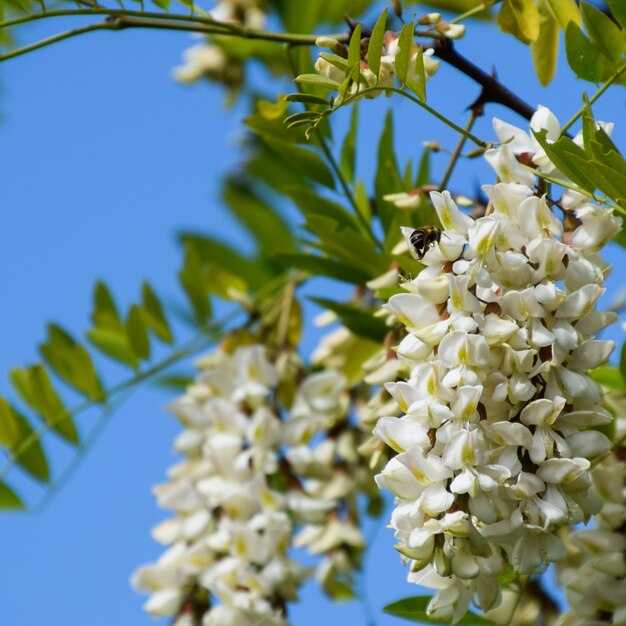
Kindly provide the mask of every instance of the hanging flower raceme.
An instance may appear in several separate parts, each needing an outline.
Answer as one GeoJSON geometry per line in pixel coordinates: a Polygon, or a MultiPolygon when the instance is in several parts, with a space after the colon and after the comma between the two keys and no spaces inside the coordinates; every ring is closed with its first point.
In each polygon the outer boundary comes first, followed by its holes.
{"type": "MultiPolygon", "coordinates": [[[[559,219],[552,210],[553,199],[534,190],[535,177],[504,178],[518,160],[507,160],[516,147],[505,144],[487,156],[504,182],[484,188],[490,200],[486,215],[475,220],[458,210],[448,191],[430,195],[444,229],[439,240],[423,257],[424,270],[404,285],[407,293],[393,296],[386,307],[406,328],[406,335],[397,348],[398,357],[411,365],[408,379],[385,386],[403,412],[402,417],[382,416],[374,433],[396,453],[376,479],[380,487],[394,492],[397,501],[391,520],[403,559],[411,563],[410,581],[436,589],[428,613],[439,618],[459,620],[471,601],[486,612],[500,603],[500,578],[511,566],[517,574],[534,574],[566,555],[557,531],[562,527],[585,520],[599,510],[600,501],[590,488],[589,462],[609,450],[609,439],[593,428],[611,420],[603,405],[601,388],[585,373],[608,360],[614,343],[594,339],[594,335],[613,321],[616,315],[594,309],[609,269],[597,252],[621,227],[611,210],[582,198],[559,219]]],[[[524,145],[523,161],[547,167],[544,156],[534,146],[524,145]]],[[[531,124],[539,126],[554,116],[541,109],[531,124]]],[[[405,229],[406,244],[411,248],[411,229],[405,229]]]]}
{"type": "Polygon", "coordinates": [[[199,362],[201,372],[194,384],[170,408],[184,427],[174,446],[185,458],[168,472],[171,481],[154,489],[161,506],[174,512],[174,517],[154,528],[153,537],[168,548],[157,563],[140,568],[132,581],[137,588],[151,594],[144,608],[153,615],[174,615],[177,625],[184,626],[190,615],[202,617],[204,625],[286,625],[286,603],[296,599],[299,586],[309,573],[287,555],[294,543],[324,557],[318,571],[325,585],[355,566],[346,557],[346,549],[359,550],[363,544],[356,520],[343,513],[353,488],[348,460],[353,457],[356,446],[343,435],[349,401],[343,376],[331,370],[305,376],[295,354],[283,353],[275,366],[268,360],[265,346],[253,345],[237,348],[231,355],[220,350],[199,362]],[[316,436],[333,431],[337,436],[317,442],[316,436]]]}
{"type": "MultiPolygon", "coordinates": [[[[189,48],[184,53],[184,64],[174,69],[174,77],[182,83],[191,83],[203,78],[220,83],[232,88],[238,87],[243,82],[243,68],[241,59],[232,56],[223,47],[205,41],[189,48]]],[[[265,3],[261,0],[219,0],[216,7],[210,12],[210,16],[219,22],[233,24],[252,29],[261,29],[265,26],[266,16],[263,9],[265,3]]]]}

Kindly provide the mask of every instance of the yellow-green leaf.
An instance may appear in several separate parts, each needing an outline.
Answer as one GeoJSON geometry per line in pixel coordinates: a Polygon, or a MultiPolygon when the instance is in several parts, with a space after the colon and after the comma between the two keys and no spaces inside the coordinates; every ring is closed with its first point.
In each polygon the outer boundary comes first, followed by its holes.
{"type": "Polygon", "coordinates": [[[540,20],[540,25],[539,36],[535,41],[531,43],[531,49],[535,70],[542,85],[545,86],[549,84],[553,78],[556,70],[558,56],[559,42],[559,26],[557,21],[548,5],[549,0],[539,0],[538,5],[540,20]]]}
{"type": "Polygon", "coordinates": [[[92,320],[94,325],[100,327],[107,328],[119,331],[123,331],[123,324],[119,314],[118,310],[111,293],[104,282],[98,281],[96,284],[94,294],[94,308],[92,314],[92,320]]]}
{"type": "Polygon", "coordinates": [[[623,0],[608,0],[608,4],[611,12],[617,21],[622,27],[622,28],[626,28],[626,2],[623,0]]]}
{"type": "Polygon", "coordinates": [[[561,29],[565,30],[570,21],[574,21],[577,25],[581,26],[581,18],[579,9],[575,0],[546,0],[549,6],[558,22],[561,29]]]}
{"type": "Polygon", "coordinates": [[[0,443],[9,450],[11,454],[15,455],[15,462],[34,478],[44,482],[49,481],[49,470],[47,461],[41,445],[30,424],[26,418],[19,413],[2,398],[0,398],[0,422],[3,426],[0,435],[0,443]]]}
{"type": "Polygon", "coordinates": [[[524,43],[528,44],[536,39],[539,35],[539,12],[533,0],[505,0],[499,13],[497,21],[501,30],[511,34],[524,43]]]}
{"type": "Polygon", "coordinates": [[[117,361],[133,368],[137,370],[138,364],[138,358],[129,346],[125,331],[121,333],[104,328],[92,328],[86,333],[89,340],[99,351],[117,361]]]}
{"type": "Polygon", "coordinates": [[[142,288],[142,313],[146,326],[162,341],[166,343],[171,343],[173,339],[172,333],[167,320],[163,312],[163,308],[159,299],[149,284],[145,281],[142,288]]]}
{"type": "Polygon", "coordinates": [[[141,310],[137,305],[132,305],[130,309],[126,323],[126,333],[128,340],[128,344],[140,360],[144,360],[150,357],[150,344],[148,335],[141,310]]]}
{"type": "Polygon", "coordinates": [[[413,21],[404,25],[401,30],[398,43],[399,50],[395,58],[395,72],[400,82],[404,84],[406,80],[410,62],[411,55],[414,44],[413,38],[414,26],[413,21]]]}
{"type": "Polygon", "coordinates": [[[379,74],[382,52],[387,20],[387,8],[385,8],[378,19],[371,34],[367,52],[367,61],[370,69],[377,78],[379,74]]]}
{"type": "Polygon", "coordinates": [[[39,351],[50,368],[57,375],[65,382],[81,393],[93,400],[100,401],[104,400],[104,392],[90,356],[86,349],[78,343],[64,330],[60,326],[53,324],[48,324],[48,336],[45,343],[40,344],[39,351]]]}
{"type": "Polygon", "coordinates": [[[24,504],[14,491],[4,482],[0,481],[0,510],[21,510],[25,509],[24,504]]]}
{"type": "Polygon", "coordinates": [[[14,368],[10,374],[14,386],[24,401],[34,409],[55,432],[74,445],[79,444],[79,436],[76,428],[62,402],[53,387],[46,370],[42,365],[38,364],[25,369],[14,368]]]}

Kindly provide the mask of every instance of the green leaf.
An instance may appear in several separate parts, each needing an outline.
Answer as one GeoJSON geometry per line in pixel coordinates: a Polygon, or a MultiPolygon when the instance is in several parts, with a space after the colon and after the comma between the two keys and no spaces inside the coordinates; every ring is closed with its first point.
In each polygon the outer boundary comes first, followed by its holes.
{"type": "Polygon", "coordinates": [[[285,192],[294,202],[305,218],[318,215],[327,217],[335,221],[342,226],[348,227],[353,230],[360,230],[360,227],[352,214],[346,210],[343,206],[334,201],[327,198],[308,187],[298,186],[300,187],[286,187],[285,192]]]}
{"type": "Polygon", "coordinates": [[[319,238],[318,248],[331,256],[335,256],[355,268],[367,273],[370,279],[379,276],[389,268],[391,259],[387,254],[379,253],[372,241],[360,233],[347,228],[343,228],[334,220],[320,216],[310,216],[304,227],[319,238]]]}
{"type": "Polygon", "coordinates": [[[356,596],[356,593],[348,583],[337,579],[332,579],[324,581],[323,588],[327,595],[335,602],[344,602],[353,600],[356,596]]]}
{"type": "Polygon", "coordinates": [[[17,454],[16,463],[32,476],[38,480],[45,482],[49,481],[49,470],[47,461],[40,443],[27,419],[13,408],[5,399],[0,397],[0,443],[12,453],[17,454]],[[24,443],[28,439],[28,444],[24,443]]]}
{"type": "Polygon", "coordinates": [[[360,23],[355,27],[350,40],[348,48],[348,69],[356,67],[358,73],[361,60],[361,42],[362,24],[360,23]]]}
{"type": "Polygon", "coordinates": [[[359,213],[362,217],[364,224],[371,224],[372,214],[372,209],[371,202],[364,184],[363,181],[358,181],[355,188],[354,193],[355,204],[359,213]]]}
{"type": "Polygon", "coordinates": [[[405,80],[407,85],[423,102],[426,102],[426,85],[427,81],[424,63],[424,50],[422,46],[419,46],[417,52],[414,71],[415,70],[416,79],[409,77],[405,80]]]}
{"type": "MultiPolygon", "coordinates": [[[[449,620],[441,620],[430,617],[426,611],[428,604],[431,600],[431,596],[416,596],[397,601],[384,607],[383,611],[388,614],[403,618],[410,621],[419,622],[425,624],[449,624],[449,620]]],[[[454,623],[463,626],[493,626],[493,623],[485,618],[468,611],[465,616],[454,623]]]]}
{"type": "Polygon", "coordinates": [[[570,21],[574,21],[579,27],[581,24],[581,16],[577,5],[576,0],[547,0],[547,2],[559,24],[561,29],[566,30],[567,26],[570,21]]]}
{"type": "Polygon", "coordinates": [[[626,343],[624,343],[622,347],[620,358],[619,370],[621,374],[624,384],[626,384],[626,343]]]}
{"type": "Polygon", "coordinates": [[[565,39],[567,59],[570,67],[578,77],[591,82],[597,83],[601,81],[602,77],[602,58],[601,54],[595,45],[585,36],[580,28],[575,22],[571,21],[567,26],[565,39]]]}
{"type": "Polygon", "coordinates": [[[68,333],[59,326],[54,324],[48,324],[48,337],[45,342],[39,345],[39,351],[45,361],[54,373],[65,382],[90,399],[96,401],[104,401],[105,395],[102,386],[92,361],[91,357],[85,348],[74,340],[68,333]]]}
{"type": "MultiPolygon", "coordinates": [[[[204,268],[199,256],[198,252],[192,242],[185,243],[185,258],[184,265],[178,276],[181,285],[191,305],[194,315],[196,321],[199,325],[203,326],[211,316],[212,309],[210,300],[207,291],[204,286],[204,268]]],[[[135,360],[134,354],[130,353],[135,360]]]]}
{"type": "Polygon", "coordinates": [[[527,45],[538,38],[539,32],[539,12],[532,0],[505,0],[497,18],[498,25],[503,32],[509,33],[527,45]]]}
{"type": "Polygon", "coordinates": [[[308,148],[297,146],[291,143],[274,138],[264,136],[263,140],[267,147],[288,164],[289,167],[297,171],[303,176],[312,181],[334,190],[335,184],[333,174],[318,153],[308,148]]]}
{"type": "MultiPolygon", "coordinates": [[[[291,251],[294,247],[294,242],[291,230],[286,221],[275,208],[271,207],[253,188],[242,181],[231,178],[224,185],[222,192],[222,198],[231,213],[248,231],[255,238],[259,252],[267,256],[271,256],[280,251],[291,251]]],[[[306,159],[301,153],[312,155],[311,163],[315,158],[319,159],[318,155],[303,148],[287,144],[289,150],[281,152],[282,142],[267,139],[263,141],[274,147],[276,154],[280,154],[281,158],[287,159],[289,153],[293,160],[288,166],[300,168],[306,159]],[[298,156],[302,160],[296,163],[298,156]]],[[[228,268],[228,257],[213,260],[228,268]]],[[[313,171],[318,164],[316,160],[315,165],[311,165],[313,171]]],[[[313,177],[320,174],[310,173],[313,177]]]]}
{"type": "Polygon", "coordinates": [[[150,354],[150,343],[141,309],[136,305],[132,305],[129,312],[126,322],[126,333],[128,340],[128,344],[139,360],[145,360],[149,358],[150,354]]]}
{"type": "Polygon", "coordinates": [[[320,112],[307,110],[291,114],[282,121],[288,126],[294,123],[304,122],[309,123],[313,123],[320,119],[320,112]]]}
{"type": "Polygon", "coordinates": [[[612,64],[614,69],[621,58],[624,48],[625,40],[622,32],[618,26],[607,16],[594,6],[586,2],[581,2],[581,11],[584,24],[588,34],[591,40],[600,51],[612,64]]]}
{"type": "Polygon", "coordinates": [[[173,336],[168,322],[164,314],[161,303],[158,297],[147,281],[142,284],[142,308],[141,312],[144,324],[162,341],[169,344],[173,343],[173,336]]]}
{"type": "Polygon", "coordinates": [[[134,369],[138,368],[139,362],[137,356],[129,345],[126,333],[121,333],[109,329],[96,327],[87,331],[87,336],[90,342],[102,353],[117,361],[134,369]]]}
{"type": "Polygon", "coordinates": [[[547,131],[543,130],[534,134],[537,140],[544,149],[552,162],[568,177],[576,184],[591,193],[598,187],[589,174],[590,170],[588,165],[579,166],[577,161],[589,162],[589,158],[585,151],[567,137],[561,137],[557,142],[549,143],[546,138],[547,131]]]}
{"type": "Polygon", "coordinates": [[[548,85],[553,78],[556,70],[558,56],[559,42],[559,26],[550,9],[546,0],[538,0],[539,20],[540,27],[537,39],[531,43],[531,49],[535,70],[540,82],[544,86],[548,85]]]}
{"type": "Polygon", "coordinates": [[[284,99],[289,102],[294,102],[306,104],[315,104],[327,106],[329,102],[325,99],[311,94],[296,93],[292,94],[288,94],[284,99]]]}
{"type": "Polygon", "coordinates": [[[339,89],[340,85],[339,83],[329,78],[316,74],[304,74],[295,78],[295,83],[310,85],[321,88],[336,91],[339,89]]]}
{"type": "Polygon", "coordinates": [[[619,368],[606,365],[605,366],[601,366],[589,372],[589,376],[604,387],[618,391],[625,391],[625,381],[619,368]]]}
{"type": "Polygon", "coordinates": [[[615,18],[622,28],[626,28],[626,3],[622,0],[608,0],[608,4],[612,14],[615,18]]]}
{"type": "Polygon", "coordinates": [[[25,369],[13,368],[10,373],[12,384],[26,404],[32,407],[54,431],[69,442],[75,445],[79,444],[79,434],[69,414],[53,387],[46,371],[42,365],[38,364],[25,369]]]}
{"type": "Polygon", "coordinates": [[[313,275],[317,275],[324,276],[352,284],[359,285],[363,285],[371,278],[366,274],[353,267],[331,259],[310,254],[297,254],[281,254],[277,255],[280,261],[289,267],[307,272],[313,275]]]}
{"type": "Polygon", "coordinates": [[[340,164],[341,169],[345,177],[349,180],[354,180],[355,174],[356,150],[356,137],[358,126],[358,115],[359,109],[357,103],[352,108],[350,127],[344,139],[341,151],[340,164]]]}
{"type": "Polygon", "coordinates": [[[24,510],[26,507],[17,495],[7,484],[0,480],[0,510],[24,510]]]}
{"type": "Polygon", "coordinates": [[[379,17],[372,31],[368,45],[367,56],[367,61],[370,69],[377,78],[378,78],[380,70],[380,66],[387,21],[387,8],[385,8],[379,17]]]}
{"type": "Polygon", "coordinates": [[[374,185],[377,209],[384,229],[388,236],[388,240],[393,238],[395,246],[397,239],[398,232],[391,232],[391,226],[397,210],[382,199],[385,195],[403,190],[402,175],[399,170],[394,147],[394,124],[392,110],[388,110],[379,142],[376,177],[374,185]]]}
{"type": "Polygon", "coordinates": [[[323,307],[336,313],[344,326],[353,333],[358,336],[381,342],[387,336],[389,329],[383,319],[374,317],[374,311],[369,311],[365,309],[337,302],[323,298],[311,297],[310,299],[323,307]]]}
{"type": "Polygon", "coordinates": [[[398,43],[399,49],[394,61],[395,72],[400,82],[404,85],[406,81],[408,71],[414,45],[413,35],[414,31],[414,22],[410,22],[403,25],[400,34],[398,43]]]}
{"type": "Polygon", "coordinates": [[[179,392],[183,392],[186,388],[194,382],[194,375],[181,373],[179,374],[174,373],[172,374],[163,375],[154,379],[154,385],[179,392]]]}
{"type": "Polygon", "coordinates": [[[124,327],[114,300],[110,291],[104,282],[98,281],[95,286],[92,319],[94,326],[114,330],[123,333],[124,327]]]}

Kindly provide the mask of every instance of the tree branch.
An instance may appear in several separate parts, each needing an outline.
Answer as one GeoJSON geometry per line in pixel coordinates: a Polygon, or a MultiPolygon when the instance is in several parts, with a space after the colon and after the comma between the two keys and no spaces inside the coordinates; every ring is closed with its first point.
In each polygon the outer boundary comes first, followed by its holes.
{"type": "Polygon", "coordinates": [[[501,104],[530,121],[536,109],[524,101],[501,83],[493,76],[484,71],[459,53],[455,48],[452,39],[443,39],[432,43],[431,47],[434,51],[434,56],[454,67],[483,87],[477,102],[473,103],[471,109],[489,102],[501,104]]]}

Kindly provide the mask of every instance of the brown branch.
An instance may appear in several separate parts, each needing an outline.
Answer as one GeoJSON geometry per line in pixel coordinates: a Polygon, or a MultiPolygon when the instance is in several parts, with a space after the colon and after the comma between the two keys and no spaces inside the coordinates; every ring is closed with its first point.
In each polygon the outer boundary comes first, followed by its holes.
{"type": "Polygon", "coordinates": [[[491,102],[503,105],[527,119],[531,119],[537,110],[506,87],[493,75],[489,74],[460,54],[455,48],[452,40],[446,38],[435,42],[431,46],[436,57],[455,68],[482,86],[480,97],[469,107],[473,110],[478,110],[487,103],[491,102]]]}

